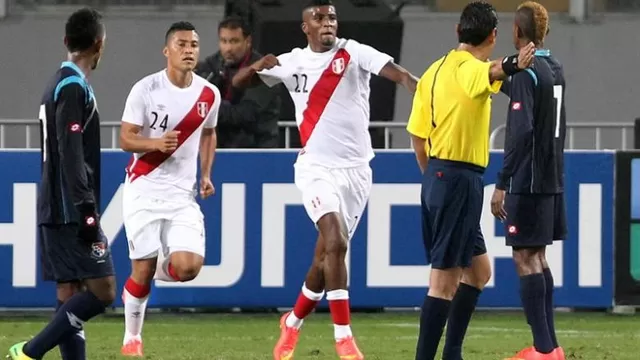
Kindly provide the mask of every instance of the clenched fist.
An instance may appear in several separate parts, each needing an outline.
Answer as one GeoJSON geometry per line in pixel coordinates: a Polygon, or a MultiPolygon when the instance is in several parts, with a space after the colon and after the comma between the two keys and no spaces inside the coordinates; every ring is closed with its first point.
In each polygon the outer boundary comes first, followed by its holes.
{"type": "Polygon", "coordinates": [[[280,64],[276,56],[272,54],[268,54],[263,57],[259,60],[252,64],[251,67],[257,72],[267,69],[270,69],[276,66],[279,66],[280,64]]]}
{"type": "Polygon", "coordinates": [[[164,134],[161,138],[157,139],[157,150],[164,153],[168,153],[173,151],[177,149],[179,141],[178,140],[178,136],[180,133],[180,131],[169,131],[164,134]]]}

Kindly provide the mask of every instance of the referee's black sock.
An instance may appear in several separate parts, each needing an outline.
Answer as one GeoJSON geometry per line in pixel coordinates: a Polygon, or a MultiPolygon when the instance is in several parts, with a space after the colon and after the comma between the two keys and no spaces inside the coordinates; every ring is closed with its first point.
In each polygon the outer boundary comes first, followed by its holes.
{"type": "Polygon", "coordinates": [[[82,329],[83,323],[105,311],[105,306],[95,295],[88,291],[84,291],[75,294],[59,308],[55,316],[49,324],[37,335],[26,344],[23,349],[24,354],[35,359],[39,359],[56,346],[82,329]]]}
{"type": "Polygon", "coordinates": [[[447,320],[449,309],[452,301],[433,297],[426,295],[422,308],[420,320],[420,328],[415,360],[434,360],[440,340],[442,336],[447,320]]]}
{"type": "Polygon", "coordinates": [[[553,295],[554,289],[554,281],[553,276],[549,268],[544,268],[543,272],[545,280],[545,286],[546,290],[545,297],[546,302],[545,305],[545,310],[547,317],[547,323],[549,330],[549,332],[554,349],[559,346],[555,330],[554,313],[553,295]]]}
{"type": "Polygon", "coordinates": [[[522,302],[527,319],[532,331],[535,349],[540,353],[548,354],[554,350],[549,332],[549,328],[547,324],[547,315],[545,311],[546,300],[545,296],[546,290],[544,275],[541,273],[537,273],[520,277],[520,293],[522,302]]]}
{"type": "Polygon", "coordinates": [[[473,313],[475,310],[478,299],[482,291],[467,284],[461,283],[452,302],[447,325],[447,329],[443,354],[443,360],[462,360],[462,347],[464,338],[473,313]]]}
{"type": "MultiPolygon", "coordinates": [[[[86,359],[86,344],[85,339],[84,330],[80,330],[64,339],[62,339],[58,346],[59,348],[62,360],[79,360],[86,359]]],[[[56,308],[56,313],[63,304],[59,299],[56,308]]]]}

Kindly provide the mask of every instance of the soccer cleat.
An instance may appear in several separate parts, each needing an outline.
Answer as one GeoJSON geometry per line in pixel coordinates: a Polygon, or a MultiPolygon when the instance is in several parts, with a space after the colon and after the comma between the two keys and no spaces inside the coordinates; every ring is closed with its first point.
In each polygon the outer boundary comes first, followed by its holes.
{"type": "Polygon", "coordinates": [[[556,358],[555,360],[565,360],[565,355],[564,351],[562,347],[558,347],[554,349],[555,350],[551,353],[555,354],[556,358]]]}
{"type": "Polygon", "coordinates": [[[141,340],[139,339],[131,339],[123,345],[121,349],[121,353],[123,356],[136,357],[143,357],[143,345],[141,340]]]}
{"type": "Polygon", "coordinates": [[[504,360],[558,360],[557,354],[555,350],[548,354],[539,353],[534,349],[536,348],[532,346],[524,349],[519,352],[513,357],[504,360]]]}
{"type": "Polygon", "coordinates": [[[353,337],[346,337],[348,338],[341,339],[336,342],[336,350],[340,359],[341,360],[364,360],[364,356],[358,347],[353,337]]]}
{"type": "Polygon", "coordinates": [[[23,353],[23,349],[24,345],[27,343],[26,341],[15,344],[9,350],[9,354],[7,355],[7,359],[16,360],[34,360],[23,353]]]}
{"type": "Polygon", "coordinates": [[[291,312],[287,312],[281,317],[280,322],[280,326],[281,332],[280,337],[277,343],[274,348],[273,352],[273,356],[274,360],[292,360],[297,343],[300,331],[293,327],[286,327],[286,320],[290,313],[291,312]]]}

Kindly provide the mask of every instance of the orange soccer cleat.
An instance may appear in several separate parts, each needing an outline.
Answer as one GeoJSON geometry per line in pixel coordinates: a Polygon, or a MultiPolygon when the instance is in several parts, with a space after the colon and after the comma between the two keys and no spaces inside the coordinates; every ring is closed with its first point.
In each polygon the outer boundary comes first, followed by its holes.
{"type": "Polygon", "coordinates": [[[300,331],[293,327],[286,327],[286,320],[290,313],[291,312],[287,312],[281,317],[280,322],[281,335],[273,351],[273,356],[274,360],[292,360],[297,343],[300,331]]]}
{"type": "Polygon", "coordinates": [[[565,355],[564,351],[562,347],[556,347],[552,353],[556,355],[556,359],[554,360],[565,360],[565,355]]]}
{"type": "Polygon", "coordinates": [[[532,346],[524,349],[519,352],[513,357],[504,360],[557,360],[564,359],[558,357],[557,349],[548,354],[540,353],[536,351],[535,347],[532,346]]]}
{"type": "Polygon", "coordinates": [[[347,337],[336,342],[336,350],[340,359],[341,360],[364,360],[364,356],[358,347],[353,337],[347,337]]]}
{"type": "Polygon", "coordinates": [[[143,357],[143,345],[141,340],[139,339],[133,339],[131,340],[130,340],[122,346],[121,350],[121,354],[124,356],[137,357],[143,357]]]}

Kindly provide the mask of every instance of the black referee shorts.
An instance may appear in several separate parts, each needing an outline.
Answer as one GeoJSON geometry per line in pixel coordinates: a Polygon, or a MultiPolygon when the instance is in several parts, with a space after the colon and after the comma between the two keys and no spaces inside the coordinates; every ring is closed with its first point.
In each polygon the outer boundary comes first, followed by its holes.
{"type": "Polygon", "coordinates": [[[484,191],[483,184],[483,169],[475,165],[431,158],[423,178],[422,189],[422,210],[423,238],[428,262],[436,269],[447,269],[461,267],[469,267],[473,257],[486,253],[486,248],[480,225],[484,191]]]}

